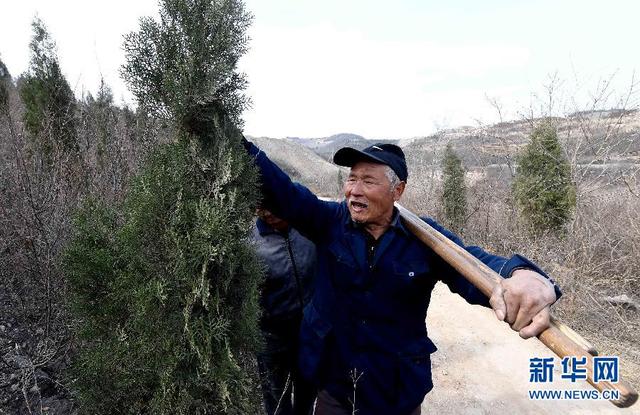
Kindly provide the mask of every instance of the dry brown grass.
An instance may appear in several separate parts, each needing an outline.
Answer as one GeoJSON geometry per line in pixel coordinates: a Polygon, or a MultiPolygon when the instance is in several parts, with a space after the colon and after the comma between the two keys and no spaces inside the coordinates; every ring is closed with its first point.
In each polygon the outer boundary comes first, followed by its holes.
{"type": "MultiPolygon", "coordinates": [[[[605,298],[625,294],[640,304],[640,196],[637,171],[628,177],[631,187],[618,180],[604,185],[594,192],[581,192],[573,221],[569,225],[565,235],[532,236],[521,221],[511,200],[507,167],[501,174],[475,179],[468,192],[469,217],[462,236],[467,243],[481,246],[495,253],[507,256],[517,252],[531,258],[556,279],[563,291],[563,297],[554,307],[554,314],[596,346],[601,355],[620,355],[622,376],[640,389],[640,310],[609,303],[605,298]]],[[[440,187],[436,166],[422,168],[423,175],[415,174],[402,203],[418,213],[442,219],[438,194],[440,187]]]]}

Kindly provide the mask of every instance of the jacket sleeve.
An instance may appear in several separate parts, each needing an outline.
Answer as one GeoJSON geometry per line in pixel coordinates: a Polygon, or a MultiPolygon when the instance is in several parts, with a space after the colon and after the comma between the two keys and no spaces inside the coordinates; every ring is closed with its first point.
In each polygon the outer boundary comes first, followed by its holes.
{"type": "Polygon", "coordinates": [[[285,220],[302,234],[312,241],[317,242],[330,230],[331,224],[339,214],[339,204],[335,202],[322,201],[309,190],[301,184],[292,182],[288,175],[284,172],[257,147],[253,143],[243,140],[243,144],[248,153],[253,157],[254,161],[260,172],[261,180],[260,184],[263,198],[263,205],[277,216],[285,220]]]}
{"type": "MultiPolygon", "coordinates": [[[[520,269],[530,269],[542,275],[546,278],[553,284],[556,295],[556,300],[560,298],[562,294],[556,283],[540,268],[534,263],[523,256],[516,254],[509,259],[486,252],[482,248],[475,246],[465,246],[461,239],[456,235],[443,227],[431,218],[421,218],[428,224],[454,242],[463,248],[504,278],[510,278],[515,270],[520,269]]],[[[454,292],[459,294],[468,302],[472,304],[479,304],[490,308],[489,299],[483,293],[467,280],[456,270],[442,259],[438,257],[436,263],[440,280],[446,284],[454,292]]]]}

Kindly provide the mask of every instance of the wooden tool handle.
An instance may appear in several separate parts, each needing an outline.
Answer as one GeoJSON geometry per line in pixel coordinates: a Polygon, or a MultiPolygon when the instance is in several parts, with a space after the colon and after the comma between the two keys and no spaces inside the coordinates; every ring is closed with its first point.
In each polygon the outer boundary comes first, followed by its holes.
{"type": "MultiPolygon", "coordinates": [[[[415,215],[397,203],[395,204],[398,209],[406,227],[423,242],[488,297],[490,297],[495,285],[500,283],[502,277],[486,265],[415,215]]],[[[587,362],[585,366],[587,373],[587,381],[595,388],[601,392],[605,390],[618,390],[620,399],[610,401],[618,407],[628,407],[634,404],[638,398],[638,394],[630,384],[622,380],[616,383],[604,381],[594,382],[593,371],[593,356],[591,352],[596,352],[594,348],[572,330],[552,317],[551,326],[537,336],[541,342],[561,358],[569,356],[574,356],[580,359],[585,357],[587,362]]]]}

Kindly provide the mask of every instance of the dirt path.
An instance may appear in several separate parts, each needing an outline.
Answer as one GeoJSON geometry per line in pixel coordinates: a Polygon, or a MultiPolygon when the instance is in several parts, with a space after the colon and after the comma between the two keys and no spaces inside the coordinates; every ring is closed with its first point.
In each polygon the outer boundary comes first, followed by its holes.
{"type": "Polygon", "coordinates": [[[428,333],[440,350],[431,356],[435,389],[427,395],[422,407],[422,414],[537,414],[640,414],[640,403],[629,409],[618,409],[607,401],[563,400],[528,400],[528,389],[590,390],[591,386],[584,381],[571,382],[561,378],[561,365],[556,357],[553,383],[529,383],[529,359],[535,357],[554,357],[537,339],[523,340],[504,323],[497,321],[492,311],[479,306],[471,306],[460,297],[450,293],[446,286],[439,283],[434,292],[427,320],[428,333]]]}

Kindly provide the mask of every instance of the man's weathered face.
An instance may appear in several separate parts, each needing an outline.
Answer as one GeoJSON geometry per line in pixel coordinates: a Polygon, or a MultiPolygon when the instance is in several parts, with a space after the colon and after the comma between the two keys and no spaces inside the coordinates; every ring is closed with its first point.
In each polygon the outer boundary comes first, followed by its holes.
{"type": "Polygon", "coordinates": [[[393,207],[394,201],[398,200],[404,188],[404,182],[392,189],[390,181],[386,174],[386,166],[381,164],[366,162],[365,161],[356,163],[352,168],[344,186],[344,193],[351,216],[354,221],[361,223],[384,225],[388,224],[393,212],[393,207]]]}

